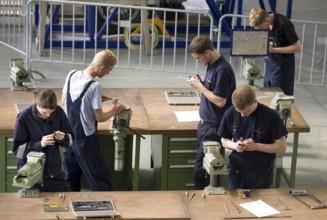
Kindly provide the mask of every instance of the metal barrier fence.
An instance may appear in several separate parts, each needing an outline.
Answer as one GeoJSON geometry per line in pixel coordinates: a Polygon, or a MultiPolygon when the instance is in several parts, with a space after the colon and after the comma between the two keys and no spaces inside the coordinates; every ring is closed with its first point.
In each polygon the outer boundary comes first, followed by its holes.
{"type": "MultiPolygon", "coordinates": [[[[117,68],[137,69],[147,71],[158,71],[182,73],[192,73],[198,71],[198,66],[187,52],[187,46],[193,37],[197,35],[207,35],[213,39],[217,46],[223,45],[227,48],[230,44],[230,38],[215,27],[214,22],[210,13],[204,12],[162,8],[139,5],[130,6],[125,5],[109,4],[104,1],[76,1],[60,0],[56,1],[50,0],[1,0],[0,13],[0,43],[22,54],[26,59],[27,70],[32,70],[32,64],[36,62],[43,62],[77,64],[88,64],[95,53],[103,48],[109,48],[116,54],[118,59],[117,68]]],[[[327,86],[326,78],[327,28],[327,22],[316,22],[292,20],[302,43],[302,51],[296,54],[296,74],[295,83],[327,86]]],[[[224,15],[221,21],[229,16],[231,27],[238,28],[247,26],[248,21],[247,16],[239,15],[224,15]]],[[[241,77],[242,57],[230,57],[230,61],[239,77],[241,77]]],[[[258,58],[259,66],[263,73],[264,67],[263,58],[258,58]]],[[[223,49],[223,55],[228,56],[230,51],[223,49]]],[[[152,0],[144,0],[145,4],[152,0]]]]}
{"type": "Polygon", "coordinates": [[[25,18],[26,18],[25,11],[26,0],[0,0],[0,43],[22,54],[22,55],[26,55],[26,50],[25,33],[26,29],[25,18]]]}
{"type": "MultiPolygon", "coordinates": [[[[326,56],[327,54],[327,22],[319,22],[295,20],[291,20],[293,23],[302,45],[302,49],[300,53],[295,54],[296,61],[295,78],[295,83],[300,84],[312,85],[327,86],[326,72],[327,66],[326,56]]],[[[217,50],[220,50],[220,45],[227,39],[222,36],[221,23],[227,19],[232,19],[231,22],[233,29],[237,29],[248,28],[248,16],[231,14],[226,14],[221,17],[218,27],[219,27],[217,37],[218,45],[217,50]]],[[[230,61],[233,65],[233,67],[238,67],[239,77],[241,76],[243,61],[242,57],[230,57],[230,61]]],[[[264,57],[257,57],[258,64],[263,74],[265,67],[264,62],[264,57]]]]}
{"type": "Polygon", "coordinates": [[[37,52],[33,46],[32,32],[27,35],[27,59],[31,62],[41,61],[42,62],[63,63],[88,64],[95,53],[104,48],[110,48],[117,56],[117,68],[122,68],[179,72],[188,72],[186,47],[194,36],[201,34],[212,35],[213,21],[210,14],[202,12],[192,12],[183,10],[160,8],[139,5],[135,6],[120,5],[96,2],[56,1],[32,1],[27,2],[27,30],[34,30],[38,24],[37,52]],[[30,22],[34,14],[36,23],[30,22]],[[185,59],[179,59],[181,54],[185,59]]]}

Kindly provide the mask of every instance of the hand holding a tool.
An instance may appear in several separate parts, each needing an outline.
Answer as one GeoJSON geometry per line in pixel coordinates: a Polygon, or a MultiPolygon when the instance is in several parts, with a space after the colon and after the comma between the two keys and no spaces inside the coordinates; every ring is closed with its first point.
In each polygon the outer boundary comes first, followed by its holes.
{"type": "Polygon", "coordinates": [[[241,137],[236,143],[235,141],[236,146],[235,144],[235,149],[236,151],[241,153],[242,152],[246,149],[246,148],[243,138],[241,137]]]}
{"type": "Polygon", "coordinates": [[[197,75],[191,77],[190,75],[189,78],[186,82],[192,86],[192,87],[197,89],[199,90],[202,86],[203,88],[203,83],[199,74],[195,74],[197,75]]]}
{"type": "Polygon", "coordinates": [[[102,102],[109,101],[107,100],[111,100],[113,99],[107,96],[103,95],[102,96],[102,102]]]}
{"type": "Polygon", "coordinates": [[[238,152],[247,151],[255,151],[257,146],[253,139],[251,138],[245,140],[241,139],[238,142],[238,152]]]}
{"type": "Polygon", "coordinates": [[[61,131],[55,131],[54,133],[47,135],[43,136],[41,141],[41,145],[43,148],[48,146],[55,145],[55,142],[58,141],[62,141],[64,139],[65,135],[65,133],[61,131]]]}
{"type": "Polygon", "coordinates": [[[110,113],[111,111],[113,115],[117,115],[118,114],[127,108],[123,105],[124,104],[118,103],[117,98],[116,100],[112,102],[112,104],[110,108],[110,113]]]}
{"type": "Polygon", "coordinates": [[[65,137],[65,133],[61,131],[56,131],[53,133],[53,137],[55,141],[60,141],[64,139],[65,137]]]}
{"type": "Polygon", "coordinates": [[[54,134],[48,134],[50,135],[46,135],[42,137],[41,144],[42,148],[44,148],[48,146],[56,144],[55,143],[55,139],[54,134]]]}
{"type": "Polygon", "coordinates": [[[126,97],[111,97],[104,95],[100,96],[102,97],[102,102],[109,101],[110,100],[114,102],[119,99],[126,99],[126,97]]]}

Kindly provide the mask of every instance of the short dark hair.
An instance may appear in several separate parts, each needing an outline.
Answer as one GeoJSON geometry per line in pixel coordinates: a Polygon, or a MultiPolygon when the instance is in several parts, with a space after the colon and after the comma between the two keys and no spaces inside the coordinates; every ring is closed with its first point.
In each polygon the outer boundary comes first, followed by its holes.
{"type": "Polygon", "coordinates": [[[204,36],[198,36],[194,38],[188,46],[188,51],[189,53],[204,54],[206,50],[215,50],[213,43],[208,37],[204,36]]]}
{"type": "Polygon", "coordinates": [[[57,98],[55,92],[51,89],[38,88],[34,90],[35,99],[35,103],[40,107],[45,109],[49,109],[54,110],[57,106],[57,98]]]}

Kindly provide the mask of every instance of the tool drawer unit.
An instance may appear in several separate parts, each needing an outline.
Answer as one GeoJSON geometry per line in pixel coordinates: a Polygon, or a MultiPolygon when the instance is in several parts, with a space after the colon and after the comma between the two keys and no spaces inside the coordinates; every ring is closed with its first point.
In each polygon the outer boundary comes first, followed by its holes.
{"type": "Polygon", "coordinates": [[[0,147],[1,145],[0,161],[1,165],[0,166],[0,191],[3,192],[16,192],[17,188],[12,186],[14,175],[16,175],[16,164],[17,160],[15,156],[12,152],[12,135],[0,135],[0,147]]]}
{"type": "Polygon", "coordinates": [[[152,159],[154,171],[154,176],[155,188],[158,190],[187,190],[194,189],[194,182],[193,171],[195,162],[196,154],[196,134],[192,135],[154,135],[151,137],[152,159]]]}

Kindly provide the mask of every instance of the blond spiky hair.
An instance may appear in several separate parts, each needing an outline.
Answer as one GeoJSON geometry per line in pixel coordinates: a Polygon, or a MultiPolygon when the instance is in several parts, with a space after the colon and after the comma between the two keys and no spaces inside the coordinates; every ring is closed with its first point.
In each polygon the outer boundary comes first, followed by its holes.
{"type": "Polygon", "coordinates": [[[267,16],[267,12],[260,8],[253,8],[252,10],[251,8],[249,20],[250,26],[251,27],[253,28],[258,26],[264,23],[267,16]]]}
{"type": "Polygon", "coordinates": [[[95,55],[93,60],[92,63],[98,66],[112,67],[115,66],[115,65],[117,61],[115,54],[111,51],[107,49],[108,50],[103,50],[99,52],[95,55]]]}

